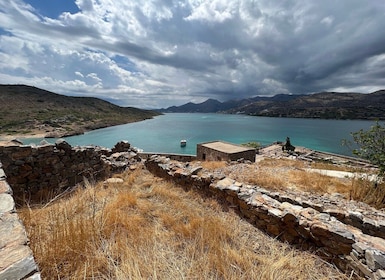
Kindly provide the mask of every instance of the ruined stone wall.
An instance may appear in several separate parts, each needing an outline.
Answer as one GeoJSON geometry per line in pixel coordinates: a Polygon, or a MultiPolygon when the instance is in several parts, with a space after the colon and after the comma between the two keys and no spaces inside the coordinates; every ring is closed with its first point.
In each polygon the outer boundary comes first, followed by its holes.
{"type": "Polygon", "coordinates": [[[24,279],[37,280],[41,278],[31,250],[28,245],[28,239],[23,225],[19,219],[15,210],[15,204],[12,195],[12,191],[8,183],[0,162],[0,279],[24,279]]]}
{"type": "Polygon", "coordinates": [[[165,157],[182,162],[188,162],[193,161],[197,159],[195,155],[182,154],[178,154],[160,153],[154,153],[144,152],[140,152],[138,155],[143,159],[145,160],[149,158],[154,155],[164,156],[165,157]]]}
{"type": "MultiPolygon", "coordinates": [[[[186,188],[192,188],[207,196],[215,197],[226,207],[233,209],[257,227],[280,240],[290,243],[302,249],[315,250],[319,254],[345,271],[353,270],[358,274],[373,279],[385,279],[385,213],[352,201],[342,202],[342,197],[320,197],[295,193],[272,192],[262,188],[241,183],[217,174],[205,171],[199,166],[189,163],[173,162],[168,157],[152,156],[146,162],[146,167],[155,175],[172,180],[186,188]]],[[[77,183],[83,181],[83,177],[96,180],[105,178],[116,172],[120,172],[140,159],[136,151],[131,149],[129,144],[125,142],[118,143],[112,150],[96,147],[72,147],[63,141],[55,144],[35,147],[25,146],[0,147],[0,279],[17,278],[11,275],[24,275],[18,278],[40,279],[37,268],[30,250],[24,228],[17,217],[11,188],[17,200],[30,199],[45,191],[60,191],[77,183]]]]}
{"type": "Polygon", "coordinates": [[[123,141],[116,144],[112,150],[95,146],[83,147],[72,147],[64,141],[60,141],[53,145],[44,145],[35,147],[29,146],[12,146],[0,147],[0,279],[22,279],[37,280],[41,278],[31,250],[28,245],[28,240],[25,229],[18,217],[15,208],[15,200],[19,204],[40,202],[40,197],[47,197],[47,193],[59,193],[68,187],[72,187],[77,183],[82,182],[84,178],[98,180],[109,176],[114,173],[121,172],[132,165],[141,160],[137,154],[135,149],[131,149],[129,143],[123,141]]]}
{"type": "Polygon", "coordinates": [[[146,168],[156,175],[171,180],[188,189],[195,189],[204,195],[216,198],[226,207],[233,209],[241,216],[257,227],[278,239],[296,246],[302,249],[308,249],[315,252],[328,261],[334,263],[342,270],[348,272],[352,271],[361,276],[372,279],[385,279],[385,242],[384,238],[385,220],[385,213],[372,208],[365,204],[352,201],[346,201],[338,195],[321,197],[297,193],[279,192],[273,192],[257,186],[253,186],[237,182],[220,174],[206,172],[199,166],[174,162],[167,158],[154,156],[146,161],[146,168]]]}
{"type": "Polygon", "coordinates": [[[66,189],[84,181],[84,178],[93,181],[101,180],[109,176],[113,173],[120,172],[126,167],[130,159],[138,159],[137,154],[130,148],[130,144],[126,142],[119,142],[113,149],[109,149],[95,146],[72,147],[64,141],[60,141],[53,145],[51,144],[33,147],[34,146],[8,146],[0,147],[0,161],[7,176],[7,180],[13,191],[13,195],[17,204],[40,202],[42,198],[52,197],[66,189]]]}

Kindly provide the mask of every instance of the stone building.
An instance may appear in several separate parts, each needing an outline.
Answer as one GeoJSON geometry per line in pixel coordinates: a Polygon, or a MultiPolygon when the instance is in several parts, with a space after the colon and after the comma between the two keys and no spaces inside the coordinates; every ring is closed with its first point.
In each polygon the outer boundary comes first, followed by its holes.
{"type": "Polygon", "coordinates": [[[256,150],[253,148],[246,147],[221,141],[213,141],[211,142],[201,143],[197,145],[197,160],[208,161],[236,161],[240,159],[249,160],[254,162],[256,157],[256,150]]]}

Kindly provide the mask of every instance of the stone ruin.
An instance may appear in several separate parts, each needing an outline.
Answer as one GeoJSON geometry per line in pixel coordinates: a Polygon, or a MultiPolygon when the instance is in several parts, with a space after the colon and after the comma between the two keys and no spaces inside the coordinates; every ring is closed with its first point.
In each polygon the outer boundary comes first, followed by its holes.
{"type": "Polygon", "coordinates": [[[319,196],[297,192],[288,192],[270,191],[260,187],[237,182],[220,174],[205,171],[198,165],[176,162],[164,157],[154,156],[147,160],[145,164],[148,170],[157,176],[171,180],[187,189],[199,191],[202,195],[212,197],[220,201],[224,207],[232,209],[255,226],[270,235],[282,241],[287,242],[300,249],[315,252],[329,262],[333,263],[344,272],[351,273],[370,279],[385,279],[385,212],[377,210],[363,203],[347,201],[339,194],[319,196]]]}
{"type": "Polygon", "coordinates": [[[134,148],[130,147],[130,144],[124,141],[117,143],[112,150],[94,146],[80,147],[72,147],[64,141],[58,141],[55,145],[47,144],[35,147],[31,146],[22,146],[19,142],[11,146],[0,146],[0,279],[21,279],[36,280],[41,279],[40,274],[32,253],[28,245],[28,239],[24,228],[16,213],[15,204],[22,205],[26,203],[39,203],[82,182],[86,178],[90,180],[102,180],[109,177],[115,173],[123,172],[126,168],[134,168],[141,159],[134,148]]]}
{"type": "Polygon", "coordinates": [[[119,142],[112,150],[93,146],[81,147],[72,147],[64,141],[60,141],[53,145],[49,144],[37,147],[16,145],[7,147],[0,147],[0,279],[40,279],[40,274],[30,249],[24,227],[18,218],[15,209],[15,202],[21,205],[26,198],[30,203],[41,198],[41,194],[48,190],[53,193],[61,192],[88,178],[96,181],[105,179],[128,168],[133,169],[140,162],[145,161],[146,168],[155,175],[170,180],[187,189],[192,189],[206,196],[219,200],[225,209],[232,209],[255,226],[270,235],[282,241],[287,242],[300,249],[315,252],[329,262],[333,263],[343,271],[356,274],[369,279],[385,279],[385,212],[377,210],[363,203],[344,200],[339,194],[318,196],[290,191],[283,192],[273,191],[235,181],[219,173],[205,171],[197,162],[184,162],[176,161],[164,156],[145,154],[146,161],[128,142],[119,142]]]}

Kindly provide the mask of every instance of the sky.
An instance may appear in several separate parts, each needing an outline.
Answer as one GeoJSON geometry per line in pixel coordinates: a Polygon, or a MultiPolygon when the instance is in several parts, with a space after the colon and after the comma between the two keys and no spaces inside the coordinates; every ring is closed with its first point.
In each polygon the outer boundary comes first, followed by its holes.
{"type": "Polygon", "coordinates": [[[293,0],[272,1],[268,0],[56,0],[0,0],[0,84],[22,84],[31,85],[65,95],[98,97],[122,106],[145,108],[164,108],[189,102],[199,103],[211,98],[221,101],[259,96],[272,96],[278,94],[306,94],[323,91],[354,92],[368,93],[385,88],[385,0],[325,0],[321,1],[293,0]]]}

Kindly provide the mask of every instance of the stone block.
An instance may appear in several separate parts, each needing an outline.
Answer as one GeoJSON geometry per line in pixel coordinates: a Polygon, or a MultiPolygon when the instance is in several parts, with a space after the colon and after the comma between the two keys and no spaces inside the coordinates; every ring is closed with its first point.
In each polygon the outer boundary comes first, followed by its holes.
{"type": "Polygon", "coordinates": [[[1,249],[7,246],[23,245],[27,243],[28,240],[23,226],[18,218],[16,213],[11,214],[7,213],[2,216],[0,222],[0,249],[1,249]]]}
{"type": "Polygon", "coordinates": [[[270,234],[275,235],[273,236],[278,236],[281,232],[280,227],[278,225],[274,224],[267,224],[266,231],[270,234]]]}
{"type": "Polygon", "coordinates": [[[385,256],[384,252],[381,252],[377,250],[369,249],[365,251],[365,257],[368,267],[374,271],[380,269],[384,270],[385,268],[385,256]]]}
{"type": "Polygon", "coordinates": [[[292,213],[295,213],[296,214],[303,210],[303,207],[299,205],[294,205],[288,202],[283,202],[282,204],[281,202],[280,209],[282,210],[286,210],[292,213]]]}
{"type": "Polygon", "coordinates": [[[238,193],[240,189],[240,187],[235,185],[234,183],[233,185],[227,186],[224,190],[229,194],[235,197],[237,197],[238,193]]]}
{"type": "Polygon", "coordinates": [[[343,221],[344,220],[346,216],[346,212],[344,210],[332,208],[333,209],[325,209],[324,212],[330,215],[331,216],[332,216],[341,221],[343,221]]]}
{"type": "Polygon", "coordinates": [[[196,175],[201,171],[202,171],[203,168],[200,166],[192,168],[190,172],[191,172],[192,175],[196,175]]]}
{"type": "Polygon", "coordinates": [[[385,280],[385,271],[383,270],[377,270],[374,274],[374,279],[377,280],[385,280]]]}
{"type": "Polygon", "coordinates": [[[0,215],[7,212],[11,212],[14,211],[15,205],[13,198],[10,194],[5,193],[1,193],[3,194],[0,194],[0,215]]]}
{"type": "Polygon", "coordinates": [[[356,243],[352,244],[352,248],[357,251],[360,255],[364,255],[365,251],[370,248],[367,244],[360,242],[354,242],[356,243]]]}
{"type": "MultiPolygon", "coordinates": [[[[11,246],[5,247],[1,249],[0,260],[0,271],[2,271],[13,264],[18,262],[25,258],[26,258],[31,255],[31,250],[25,245],[19,245],[15,246],[11,246]]],[[[0,279],[4,279],[2,278],[0,277],[0,279]]]]}
{"type": "Polygon", "coordinates": [[[293,225],[297,223],[298,221],[298,219],[296,215],[290,212],[286,209],[285,211],[284,209],[282,220],[285,224],[288,224],[293,225]]]}
{"type": "Polygon", "coordinates": [[[335,225],[330,228],[330,231],[332,235],[333,240],[334,240],[339,243],[351,244],[355,243],[355,237],[353,233],[343,226],[339,227],[338,225],[335,225]]]}
{"type": "Polygon", "coordinates": [[[225,189],[230,186],[234,184],[235,182],[234,180],[227,177],[221,180],[216,183],[215,187],[221,190],[225,189]]]}
{"type": "Polygon", "coordinates": [[[5,269],[1,271],[0,272],[0,279],[23,279],[27,276],[34,272],[37,272],[38,269],[36,264],[32,255],[28,255],[28,256],[13,264],[9,266],[5,269]]]}
{"type": "Polygon", "coordinates": [[[4,180],[6,177],[4,170],[1,168],[0,169],[0,180],[4,180]]]}
{"type": "Polygon", "coordinates": [[[319,212],[323,212],[323,205],[321,204],[310,201],[303,201],[302,204],[303,207],[306,208],[312,208],[319,212]]]}
{"type": "Polygon", "coordinates": [[[4,180],[0,180],[0,194],[4,193],[9,194],[13,195],[12,194],[12,190],[8,183],[4,180]]]}
{"type": "Polygon", "coordinates": [[[30,146],[21,146],[23,147],[19,147],[12,153],[11,157],[13,161],[20,160],[18,159],[23,159],[30,156],[32,153],[32,147],[30,146]]]}
{"type": "Polygon", "coordinates": [[[327,224],[318,222],[314,222],[310,227],[311,234],[317,239],[319,239],[323,237],[327,237],[330,238],[331,236],[329,228],[327,224]]]}
{"type": "Polygon", "coordinates": [[[368,233],[373,235],[376,236],[378,235],[378,229],[376,221],[373,220],[369,218],[365,217],[362,221],[362,229],[364,233],[368,233]]]}
{"type": "Polygon", "coordinates": [[[348,211],[348,216],[351,221],[351,225],[352,225],[358,228],[362,228],[363,220],[363,216],[360,212],[354,211],[348,211]]]}
{"type": "Polygon", "coordinates": [[[352,255],[348,255],[350,256],[346,256],[346,260],[348,261],[349,265],[355,272],[361,276],[365,276],[369,278],[369,279],[372,278],[373,272],[364,264],[358,259],[352,255]]]}

